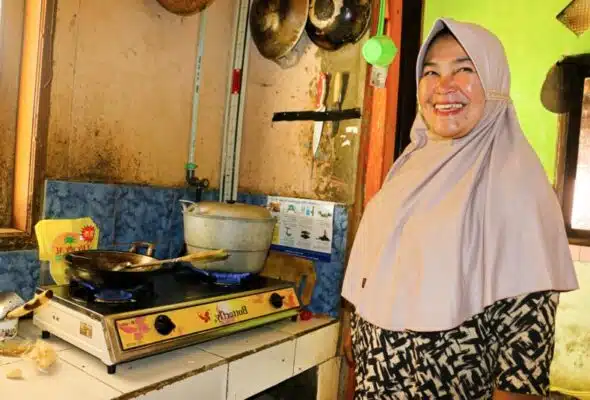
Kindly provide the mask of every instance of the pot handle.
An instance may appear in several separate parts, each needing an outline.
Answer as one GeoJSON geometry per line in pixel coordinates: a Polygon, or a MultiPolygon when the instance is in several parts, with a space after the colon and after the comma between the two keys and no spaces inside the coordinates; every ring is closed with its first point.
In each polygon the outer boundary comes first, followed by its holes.
{"type": "Polygon", "coordinates": [[[147,242],[133,242],[129,251],[130,252],[134,253],[138,253],[138,249],[145,247],[147,248],[146,250],[146,254],[144,255],[151,257],[153,254],[155,249],[155,245],[153,243],[147,242]]]}
{"type": "Polygon", "coordinates": [[[188,200],[180,199],[179,202],[180,202],[184,213],[188,212],[189,208],[190,208],[193,206],[198,209],[198,203],[188,200]]]}

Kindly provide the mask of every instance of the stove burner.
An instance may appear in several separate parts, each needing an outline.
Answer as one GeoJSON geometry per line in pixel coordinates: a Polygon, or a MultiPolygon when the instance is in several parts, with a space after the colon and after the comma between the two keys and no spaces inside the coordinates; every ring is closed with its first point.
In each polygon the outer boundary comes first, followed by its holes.
{"type": "Polygon", "coordinates": [[[95,300],[96,302],[113,304],[111,303],[124,303],[133,302],[137,301],[133,297],[133,293],[122,289],[103,289],[95,294],[95,300]]]}
{"type": "Polygon", "coordinates": [[[212,283],[222,286],[238,286],[245,283],[251,279],[253,275],[252,273],[232,273],[222,272],[208,271],[204,271],[205,274],[212,279],[212,283]]]}
{"type": "Polygon", "coordinates": [[[70,295],[75,300],[83,302],[92,302],[108,304],[126,304],[133,303],[147,299],[154,294],[153,287],[144,283],[131,288],[98,288],[88,282],[75,280],[70,282],[70,295]]]}

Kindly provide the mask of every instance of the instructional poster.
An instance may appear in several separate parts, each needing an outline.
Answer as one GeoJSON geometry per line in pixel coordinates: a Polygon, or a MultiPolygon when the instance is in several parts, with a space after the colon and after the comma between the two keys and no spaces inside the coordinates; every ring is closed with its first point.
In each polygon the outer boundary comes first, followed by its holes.
{"type": "Polygon", "coordinates": [[[269,196],[267,206],[273,216],[278,218],[273,235],[272,249],[319,261],[330,261],[332,245],[334,203],[329,202],[291,198],[269,196]]]}

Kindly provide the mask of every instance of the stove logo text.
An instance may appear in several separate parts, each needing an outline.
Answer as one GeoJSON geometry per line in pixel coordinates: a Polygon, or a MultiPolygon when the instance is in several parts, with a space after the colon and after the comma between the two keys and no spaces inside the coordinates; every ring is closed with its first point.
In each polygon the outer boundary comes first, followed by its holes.
{"type": "Polygon", "coordinates": [[[248,309],[246,305],[245,305],[240,308],[227,311],[222,310],[218,309],[216,316],[217,321],[221,323],[225,323],[230,321],[240,316],[247,315],[249,314],[248,309]]]}

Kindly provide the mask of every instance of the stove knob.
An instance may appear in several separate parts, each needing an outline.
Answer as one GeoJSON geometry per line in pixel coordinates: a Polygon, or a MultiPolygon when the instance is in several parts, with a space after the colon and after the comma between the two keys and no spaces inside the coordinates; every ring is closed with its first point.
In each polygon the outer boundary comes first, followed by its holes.
{"type": "Polygon", "coordinates": [[[270,302],[273,307],[277,308],[281,308],[283,305],[283,297],[281,296],[277,293],[272,293],[270,297],[270,302]]]}
{"type": "Polygon", "coordinates": [[[167,335],[171,333],[175,328],[176,326],[168,316],[164,315],[159,315],[156,319],[154,325],[156,331],[162,335],[167,335]]]}

